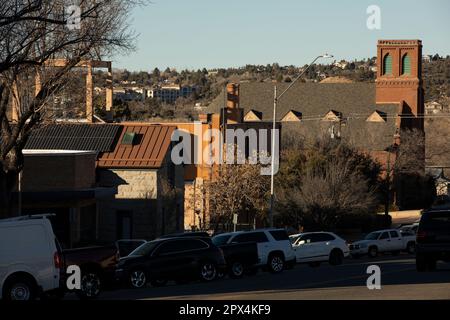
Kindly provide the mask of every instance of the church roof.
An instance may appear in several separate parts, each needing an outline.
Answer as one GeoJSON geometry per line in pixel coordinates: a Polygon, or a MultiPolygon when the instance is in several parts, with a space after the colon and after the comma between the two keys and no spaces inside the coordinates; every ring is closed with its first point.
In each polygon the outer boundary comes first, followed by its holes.
{"type": "MultiPolygon", "coordinates": [[[[338,124],[340,134],[361,149],[382,151],[392,144],[393,137],[396,132],[395,119],[398,113],[399,104],[375,104],[375,83],[297,83],[279,100],[276,115],[277,121],[281,121],[284,116],[292,109],[302,114],[302,122],[282,122],[282,135],[293,133],[301,135],[307,140],[316,139],[321,133],[336,129],[338,124]],[[386,122],[367,122],[367,118],[377,110],[386,116],[386,122]],[[338,123],[330,121],[321,121],[331,109],[341,116],[342,121],[338,123]]],[[[249,82],[240,84],[240,106],[246,112],[252,109],[262,112],[264,121],[271,121],[273,113],[273,99],[274,83],[249,82]]],[[[223,106],[223,95],[219,95],[208,107],[208,112],[218,112],[223,106]]],[[[290,83],[277,83],[278,92],[282,92],[290,83]]]]}

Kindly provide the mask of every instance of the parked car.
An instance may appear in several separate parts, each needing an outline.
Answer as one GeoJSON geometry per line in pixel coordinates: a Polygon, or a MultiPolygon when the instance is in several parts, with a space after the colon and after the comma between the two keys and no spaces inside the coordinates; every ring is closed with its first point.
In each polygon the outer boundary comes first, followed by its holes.
{"type": "Polygon", "coordinates": [[[328,262],[332,265],[342,265],[344,257],[349,257],[349,249],[345,240],[344,240],[335,234],[330,232],[309,232],[307,233],[302,233],[290,236],[295,253],[297,263],[308,263],[312,266],[319,266],[321,262],[328,262]]]}
{"type": "Polygon", "coordinates": [[[114,284],[115,266],[118,260],[119,255],[117,246],[115,244],[107,246],[97,246],[63,250],[63,256],[65,268],[71,265],[76,265],[80,267],[81,271],[81,290],[76,292],[80,298],[90,299],[95,298],[100,294],[101,290],[110,287],[114,284]]]}
{"type": "Polygon", "coordinates": [[[46,215],[36,215],[34,216],[25,216],[9,219],[4,219],[0,220],[0,299],[11,300],[32,300],[38,297],[43,293],[47,293],[54,290],[58,290],[60,285],[60,276],[62,267],[62,261],[56,238],[53,231],[51,224],[46,215]]]}
{"type": "Polygon", "coordinates": [[[119,282],[130,285],[135,288],[144,287],[148,281],[155,286],[164,286],[169,280],[182,281],[194,279],[199,279],[205,281],[211,281],[215,279],[219,272],[223,272],[226,267],[225,259],[222,250],[215,246],[210,239],[190,237],[175,238],[159,239],[147,242],[136,249],[126,257],[120,259],[116,269],[116,278],[119,282]]]}
{"type": "Polygon", "coordinates": [[[396,254],[400,253],[401,251],[405,251],[411,254],[415,253],[415,245],[416,239],[414,235],[403,235],[396,229],[386,229],[369,233],[363,240],[355,242],[349,245],[349,248],[352,256],[356,257],[367,254],[370,257],[376,257],[380,253],[390,252],[396,254]]]}
{"type": "Polygon", "coordinates": [[[159,239],[173,238],[178,237],[176,238],[185,237],[206,237],[206,238],[210,237],[208,233],[203,231],[194,231],[190,232],[176,233],[164,235],[159,237],[159,239]]]}
{"type": "Polygon", "coordinates": [[[436,265],[437,261],[441,260],[446,262],[450,261],[450,210],[430,210],[422,213],[417,234],[416,257],[416,267],[419,272],[436,269],[436,265]]]}
{"type": "Polygon", "coordinates": [[[147,240],[141,239],[122,239],[116,241],[116,244],[118,252],[119,258],[125,257],[127,256],[138,247],[143,244],[147,242],[147,240]]]}
{"type": "Polygon", "coordinates": [[[253,242],[257,244],[258,258],[258,262],[257,266],[266,268],[273,273],[278,273],[283,271],[286,267],[290,267],[294,265],[296,260],[294,251],[287,233],[285,229],[261,229],[259,230],[234,232],[229,234],[230,236],[226,242],[226,244],[245,243],[253,242]]]}
{"type": "Polygon", "coordinates": [[[256,242],[240,243],[227,243],[229,239],[233,236],[233,233],[225,233],[217,235],[212,238],[212,242],[224,252],[225,259],[227,264],[227,270],[230,277],[234,278],[238,278],[242,277],[245,273],[249,274],[254,273],[256,267],[258,263],[258,250],[256,242]]]}
{"type": "Polygon", "coordinates": [[[399,228],[399,231],[402,233],[417,234],[418,226],[419,228],[419,223],[414,223],[412,224],[404,225],[399,228]]]}

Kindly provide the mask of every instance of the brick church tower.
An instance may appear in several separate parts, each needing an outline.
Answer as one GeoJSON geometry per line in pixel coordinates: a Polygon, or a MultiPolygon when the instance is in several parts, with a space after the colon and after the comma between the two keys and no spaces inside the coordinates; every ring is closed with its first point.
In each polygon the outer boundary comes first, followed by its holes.
{"type": "Polygon", "coordinates": [[[399,103],[401,107],[400,111],[403,116],[402,123],[402,127],[417,128],[423,130],[424,126],[424,98],[422,76],[422,44],[421,40],[379,40],[377,48],[377,69],[376,92],[376,103],[399,103]]]}

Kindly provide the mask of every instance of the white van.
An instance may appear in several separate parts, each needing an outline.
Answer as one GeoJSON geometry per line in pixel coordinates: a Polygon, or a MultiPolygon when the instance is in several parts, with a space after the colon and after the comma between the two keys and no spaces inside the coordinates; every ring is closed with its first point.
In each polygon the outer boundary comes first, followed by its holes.
{"type": "Polygon", "coordinates": [[[0,220],[0,299],[11,300],[32,300],[44,292],[59,288],[60,274],[60,268],[62,268],[62,262],[57,243],[51,224],[46,215],[38,215],[34,216],[23,216],[15,218],[0,220]]]}

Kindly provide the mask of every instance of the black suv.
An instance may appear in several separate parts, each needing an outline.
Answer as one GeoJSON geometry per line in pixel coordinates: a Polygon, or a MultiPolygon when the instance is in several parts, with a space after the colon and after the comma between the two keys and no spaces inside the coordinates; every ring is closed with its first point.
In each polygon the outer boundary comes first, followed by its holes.
{"type": "Polygon", "coordinates": [[[121,259],[117,265],[116,272],[116,279],[122,283],[137,288],[143,287],[148,281],[154,286],[164,286],[168,280],[183,281],[194,279],[199,279],[205,281],[211,281],[215,279],[217,275],[225,270],[226,264],[222,250],[215,246],[209,238],[181,237],[183,238],[175,238],[159,239],[145,243],[132,252],[129,256],[121,259]]]}
{"type": "Polygon", "coordinates": [[[450,209],[445,210],[434,210],[424,211],[422,215],[417,233],[416,256],[416,266],[418,272],[436,269],[437,260],[450,261],[450,209]]]}

